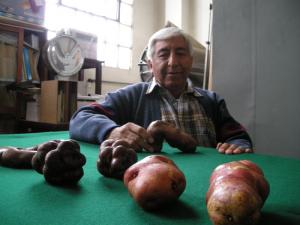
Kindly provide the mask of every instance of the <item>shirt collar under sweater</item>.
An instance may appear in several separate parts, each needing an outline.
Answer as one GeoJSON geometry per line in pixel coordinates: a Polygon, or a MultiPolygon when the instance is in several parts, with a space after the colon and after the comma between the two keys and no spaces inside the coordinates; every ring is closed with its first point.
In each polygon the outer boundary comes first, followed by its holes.
{"type": "MultiPolygon", "coordinates": [[[[154,92],[156,88],[157,89],[162,89],[168,92],[168,90],[163,87],[156,81],[155,77],[154,76],[147,90],[146,94],[149,94],[154,92]]],[[[181,94],[185,94],[185,93],[189,94],[193,94],[194,96],[198,97],[202,96],[202,94],[196,91],[195,92],[194,86],[189,78],[187,81],[187,85],[186,90],[181,94]]]]}

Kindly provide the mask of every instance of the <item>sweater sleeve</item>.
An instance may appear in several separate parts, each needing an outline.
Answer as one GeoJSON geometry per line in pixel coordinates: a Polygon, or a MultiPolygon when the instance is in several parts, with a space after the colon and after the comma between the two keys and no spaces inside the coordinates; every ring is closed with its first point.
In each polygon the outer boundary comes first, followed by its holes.
{"type": "Polygon", "coordinates": [[[131,105],[133,108],[135,104],[130,101],[134,100],[129,93],[132,93],[128,87],[107,94],[104,102],[98,103],[94,103],[90,105],[80,108],[71,118],[69,127],[70,137],[77,140],[93,143],[99,143],[103,142],[109,131],[117,127],[122,125],[126,122],[130,121],[129,115],[131,115],[132,108],[126,106],[131,105]]]}
{"type": "Polygon", "coordinates": [[[69,127],[70,138],[77,140],[82,141],[99,144],[103,141],[107,133],[114,128],[119,126],[111,118],[112,114],[109,110],[105,109],[101,104],[96,103],[81,108],[72,116],[69,127]]]}
{"type": "Polygon", "coordinates": [[[107,94],[104,102],[91,104],[91,105],[82,107],[72,116],[69,128],[70,138],[91,143],[99,143],[103,142],[108,133],[113,129],[129,122],[133,122],[142,126],[147,125],[151,121],[152,117],[148,115],[150,110],[149,111],[148,101],[144,101],[144,94],[147,89],[147,84],[137,84],[133,85],[130,85],[113,92],[107,94]]]}

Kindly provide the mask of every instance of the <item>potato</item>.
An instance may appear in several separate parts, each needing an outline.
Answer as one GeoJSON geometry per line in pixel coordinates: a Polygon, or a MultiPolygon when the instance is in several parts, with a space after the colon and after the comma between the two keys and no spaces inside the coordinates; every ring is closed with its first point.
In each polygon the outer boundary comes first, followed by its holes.
{"type": "Polygon", "coordinates": [[[269,183],[265,178],[262,170],[254,163],[248,160],[242,160],[240,161],[235,161],[223,164],[215,168],[210,178],[210,185],[206,195],[206,203],[209,216],[214,225],[237,225],[235,224],[244,225],[242,224],[253,225],[258,224],[260,217],[260,212],[263,205],[269,194],[269,183]]]}
{"type": "Polygon", "coordinates": [[[108,139],[103,142],[100,147],[99,155],[97,161],[97,166],[98,172],[105,176],[105,177],[109,177],[123,180],[124,171],[132,165],[137,162],[137,155],[135,151],[131,148],[130,148],[128,143],[123,140],[118,140],[108,139]]]}
{"type": "Polygon", "coordinates": [[[147,131],[153,138],[154,139],[154,143],[152,144],[154,148],[154,152],[160,152],[162,148],[163,141],[166,140],[169,145],[173,147],[177,148],[183,152],[192,153],[190,152],[195,152],[197,145],[197,141],[190,135],[182,131],[177,128],[172,124],[165,121],[157,120],[158,121],[154,121],[148,126],[147,131]]]}
{"type": "Polygon", "coordinates": [[[36,147],[28,148],[19,148],[11,146],[7,146],[9,147],[4,147],[0,148],[0,165],[7,167],[19,169],[32,169],[31,160],[33,156],[36,152],[36,147]]]}
{"type": "Polygon", "coordinates": [[[124,177],[123,181],[128,190],[130,194],[137,203],[141,207],[146,210],[156,210],[161,208],[166,205],[176,201],[185,189],[186,185],[186,180],[184,175],[171,159],[164,156],[158,155],[151,155],[138,162],[134,164],[125,171],[124,177]]]}
{"type": "Polygon", "coordinates": [[[26,168],[35,170],[39,173],[44,175],[45,180],[49,183],[57,185],[68,185],[77,183],[81,178],[84,173],[82,166],[86,163],[86,159],[84,155],[80,153],[80,146],[76,141],[72,140],[51,140],[38,145],[32,147],[26,148],[8,147],[0,148],[0,165],[15,168],[24,169],[26,168]]]}
{"type": "Polygon", "coordinates": [[[36,153],[33,157],[31,162],[33,167],[38,173],[43,174],[46,181],[51,184],[58,185],[74,185],[81,179],[84,174],[83,167],[86,163],[86,159],[84,155],[80,153],[80,146],[76,141],[72,140],[52,140],[39,145],[36,153]]]}

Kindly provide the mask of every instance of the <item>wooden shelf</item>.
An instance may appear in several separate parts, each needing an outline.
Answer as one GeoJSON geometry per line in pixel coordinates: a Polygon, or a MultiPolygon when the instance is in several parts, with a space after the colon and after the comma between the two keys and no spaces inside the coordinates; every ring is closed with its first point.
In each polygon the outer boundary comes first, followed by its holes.
{"type": "Polygon", "coordinates": [[[1,62],[7,62],[7,64],[2,64],[0,70],[0,86],[2,95],[1,98],[6,100],[0,103],[1,112],[0,123],[8,125],[0,126],[0,132],[3,133],[7,132],[11,133],[17,130],[18,120],[23,119],[24,115],[24,104],[26,108],[26,101],[24,96],[19,92],[29,87],[41,86],[39,82],[47,79],[46,67],[42,59],[42,51],[43,47],[46,42],[47,31],[44,27],[37,25],[19,21],[0,16],[0,31],[4,38],[2,38],[2,47],[5,53],[2,54],[0,60],[4,60],[1,62]],[[24,68],[30,69],[30,73],[24,73],[24,68]],[[24,62],[23,55],[28,56],[27,58],[26,65],[24,62]],[[25,76],[29,74],[34,75],[36,79],[32,76],[33,79],[27,79],[31,76],[25,76]],[[24,52],[25,46],[27,50],[24,52]],[[31,66],[35,64],[35,68],[31,66]]]}
{"type": "MultiPolygon", "coordinates": [[[[33,24],[8,19],[4,17],[0,17],[0,30],[4,31],[5,32],[11,32],[16,34],[17,38],[17,73],[15,79],[14,79],[16,83],[18,83],[22,82],[23,70],[23,55],[24,41],[24,37],[27,35],[33,34],[37,36],[38,38],[39,51],[41,51],[43,47],[46,42],[46,39],[47,29],[41,26],[33,24]]],[[[42,57],[39,57],[38,70],[40,76],[40,80],[44,80],[46,79],[45,74],[45,66],[43,66],[42,57]]]]}
{"type": "Polygon", "coordinates": [[[6,17],[0,16],[0,24],[8,25],[12,27],[20,28],[25,29],[23,28],[30,30],[40,32],[45,32],[47,29],[44,27],[36,24],[30,23],[23,21],[13,19],[6,17]]]}
{"type": "MultiPolygon", "coordinates": [[[[16,132],[56,131],[57,130],[67,130],[69,119],[77,108],[77,84],[70,81],[55,81],[53,71],[49,70],[44,61],[42,55],[42,51],[44,46],[47,41],[47,29],[38,25],[4,18],[0,16],[0,31],[9,32],[13,33],[16,40],[15,44],[17,53],[16,60],[16,75],[9,81],[0,81],[0,86],[6,86],[9,90],[15,94],[14,108],[6,109],[2,113],[12,116],[13,119],[16,125],[16,132]],[[30,81],[24,81],[23,66],[23,54],[24,42],[31,33],[38,37],[38,48],[40,52],[40,55],[38,63],[39,83],[34,83],[30,81]],[[40,114],[39,122],[35,121],[25,121],[27,104],[26,95],[22,92],[31,86],[29,85],[40,87],[42,91],[41,98],[40,114]],[[63,95],[59,93],[60,87],[63,87],[63,95]],[[49,100],[52,100],[55,104],[50,105],[49,100]],[[57,89],[52,88],[57,87],[57,89]]],[[[95,94],[101,94],[102,72],[102,65],[103,61],[99,61],[95,59],[85,58],[82,68],[79,73],[79,80],[83,79],[85,69],[95,69],[95,94]]]]}

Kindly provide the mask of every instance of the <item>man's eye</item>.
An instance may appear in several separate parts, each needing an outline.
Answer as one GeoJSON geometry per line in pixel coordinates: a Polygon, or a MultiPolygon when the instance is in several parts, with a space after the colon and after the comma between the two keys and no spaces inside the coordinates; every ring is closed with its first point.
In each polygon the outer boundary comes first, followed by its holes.
{"type": "Polygon", "coordinates": [[[158,57],[161,58],[167,58],[168,56],[168,54],[164,53],[163,54],[159,54],[158,57]]]}
{"type": "Polygon", "coordinates": [[[183,56],[189,54],[185,51],[179,51],[175,53],[178,54],[176,55],[183,56]]]}

